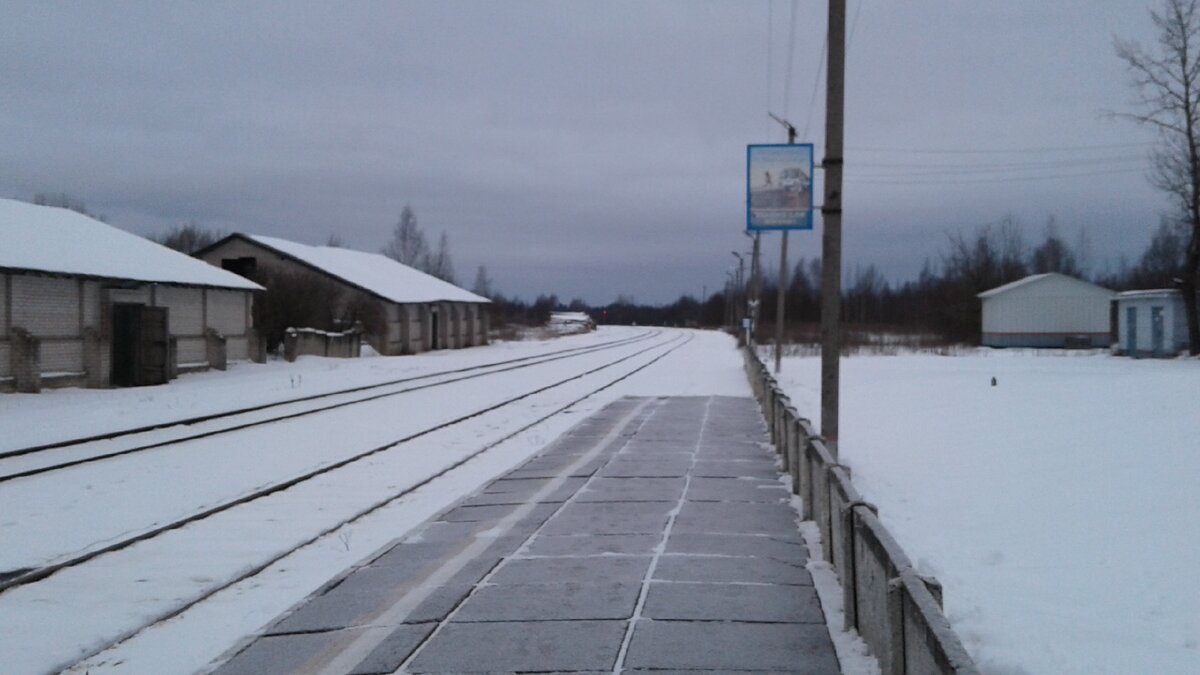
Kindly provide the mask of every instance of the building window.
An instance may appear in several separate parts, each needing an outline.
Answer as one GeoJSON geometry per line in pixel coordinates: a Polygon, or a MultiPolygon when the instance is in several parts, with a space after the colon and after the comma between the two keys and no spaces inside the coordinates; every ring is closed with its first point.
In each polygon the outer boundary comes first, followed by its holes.
{"type": "Polygon", "coordinates": [[[221,267],[238,275],[249,278],[254,276],[256,272],[256,266],[257,260],[253,257],[241,257],[239,258],[224,258],[221,262],[221,267]]]}

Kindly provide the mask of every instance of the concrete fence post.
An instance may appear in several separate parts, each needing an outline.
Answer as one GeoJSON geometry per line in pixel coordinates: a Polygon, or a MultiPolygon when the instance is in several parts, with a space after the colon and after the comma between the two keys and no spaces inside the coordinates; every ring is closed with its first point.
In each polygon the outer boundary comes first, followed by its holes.
{"type": "Polygon", "coordinates": [[[103,369],[104,343],[98,330],[92,327],[84,327],[83,332],[83,362],[87,387],[92,388],[102,388],[108,384],[106,374],[103,369]]]}
{"type": "Polygon", "coordinates": [[[904,590],[903,581],[899,576],[888,580],[887,597],[887,615],[888,641],[889,647],[888,672],[883,675],[905,675],[906,668],[904,626],[904,605],[903,596],[904,590]]]}
{"type": "Polygon", "coordinates": [[[25,329],[13,326],[10,331],[11,340],[10,355],[10,371],[13,377],[15,390],[20,393],[38,393],[41,389],[40,340],[25,329]]]}
{"type": "Polygon", "coordinates": [[[227,369],[227,361],[226,338],[220,333],[214,329],[208,328],[205,333],[206,347],[206,356],[209,367],[213,369],[223,371],[227,369]]]}
{"type": "Polygon", "coordinates": [[[284,357],[286,361],[293,362],[298,358],[298,333],[294,328],[290,328],[285,331],[284,342],[284,357]]]}

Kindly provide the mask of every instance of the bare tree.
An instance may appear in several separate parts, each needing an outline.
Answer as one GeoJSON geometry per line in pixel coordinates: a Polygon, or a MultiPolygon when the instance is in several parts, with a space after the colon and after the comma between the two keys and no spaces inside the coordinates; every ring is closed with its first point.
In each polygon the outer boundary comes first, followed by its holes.
{"type": "Polygon", "coordinates": [[[394,229],[392,238],[382,250],[383,254],[405,265],[420,268],[429,256],[429,250],[425,235],[417,223],[416,217],[412,209],[408,204],[402,210],[400,218],[394,229]]]}
{"type": "Polygon", "coordinates": [[[456,283],[455,273],[449,249],[448,236],[443,232],[439,238],[437,249],[427,254],[419,267],[424,271],[429,274],[452,284],[456,283]]]}
{"type": "Polygon", "coordinates": [[[1114,39],[1117,56],[1125,62],[1138,95],[1136,102],[1140,112],[1116,114],[1159,131],[1159,143],[1153,155],[1154,166],[1151,178],[1153,184],[1173,197],[1190,231],[1178,286],[1183,294],[1188,331],[1190,355],[1200,354],[1200,318],[1197,305],[1198,278],[1200,274],[1200,129],[1200,16],[1196,0],[1164,0],[1163,10],[1149,12],[1158,32],[1157,45],[1149,50],[1136,42],[1114,39]]]}
{"type": "Polygon", "coordinates": [[[1045,230],[1045,241],[1032,250],[1029,267],[1031,272],[1037,274],[1052,272],[1080,278],[1083,274],[1075,253],[1070,247],[1059,235],[1055,219],[1051,216],[1047,222],[1045,230]]]}
{"type": "Polygon", "coordinates": [[[195,221],[190,222],[176,226],[163,234],[152,236],[152,240],[162,245],[187,254],[191,254],[216,242],[225,236],[222,232],[206,229],[195,221]]]}
{"type": "Polygon", "coordinates": [[[32,203],[38,205],[65,208],[107,223],[107,216],[95,214],[89,211],[83,201],[72,196],[65,192],[51,193],[40,192],[35,194],[32,203]]]}
{"type": "Polygon", "coordinates": [[[472,292],[482,297],[491,298],[493,294],[493,283],[484,265],[479,265],[474,283],[472,287],[472,292]]]}

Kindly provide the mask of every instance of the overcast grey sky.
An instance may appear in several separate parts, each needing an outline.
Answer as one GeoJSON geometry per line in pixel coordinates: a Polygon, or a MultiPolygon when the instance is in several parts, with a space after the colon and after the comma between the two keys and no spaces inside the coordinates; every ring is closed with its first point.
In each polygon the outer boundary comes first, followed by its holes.
{"type": "MultiPolygon", "coordinates": [[[[544,291],[604,304],[622,293],[654,304],[722,286],[735,249],[744,251],[745,145],[785,139],[766,111],[787,116],[823,156],[824,82],[813,86],[822,66],[826,2],[798,1],[793,42],[789,0],[648,2],[59,2],[0,2],[0,196],[30,198],[37,192],[68,192],[121,227],[146,234],[192,219],[210,228],[271,235],[319,245],[335,232],[351,247],[378,251],[407,202],[431,237],[448,232],[460,283],[469,286],[479,264],[486,264],[499,290],[528,298],[544,291]]],[[[1136,0],[848,1],[851,32],[846,80],[845,267],[875,263],[893,282],[909,279],[945,246],[946,232],[1016,216],[1032,240],[1052,214],[1070,241],[1085,233],[1093,266],[1140,254],[1168,201],[1145,182],[1152,134],[1100,113],[1128,109],[1132,96],[1112,46],[1113,35],[1153,42],[1146,3],[1136,0]]],[[[793,234],[790,259],[820,254],[820,218],[814,232],[793,234]]],[[[779,235],[766,235],[768,264],[777,264],[779,235]]]]}

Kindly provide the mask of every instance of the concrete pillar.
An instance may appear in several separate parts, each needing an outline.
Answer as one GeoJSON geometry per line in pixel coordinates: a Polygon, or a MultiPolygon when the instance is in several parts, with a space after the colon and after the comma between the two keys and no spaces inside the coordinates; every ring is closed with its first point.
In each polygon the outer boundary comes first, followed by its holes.
{"type": "Polygon", "coordinates": [[[13,326],[10,331],[10,371],[13,377],[16,391],[22,393],[38,393],[41,389],[40,364],[40,340],[22,328],[13,326]]]}
{"type": "Polygon", "coordinates": [[[206,347],[206,355],[209,367],[213,369],[224,371],[227,367],[226,338],[214,329],[208,328],[205,333],[206,347]]]}
{"type": "Polygon", "coordinates": [[[411,341],[412,323],[412,319],[408,305],[397,305],[400,348],[398,354],[409,354],[413,353],[411,341]]]}
{"type": "Polygon", "coordinates": [[[463,332],[463,308],[459,304],[455,303],[450,305],[451,310],[453,335],[452,340],[452,347],[456,349],[464,347],[463,332]]]}
{"type": "Polygon", "coordinates": [[[99,331],[92,327],[85,327],[82,332],[83,338],[83,363],[86,376],[86,386],[90,388],[103,388],[109,386],[109,373],[104,371],[104,356],[110,344],[103,340],[99,331]]]}

